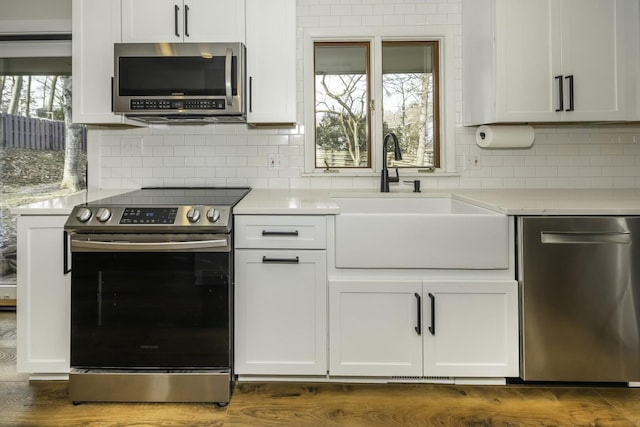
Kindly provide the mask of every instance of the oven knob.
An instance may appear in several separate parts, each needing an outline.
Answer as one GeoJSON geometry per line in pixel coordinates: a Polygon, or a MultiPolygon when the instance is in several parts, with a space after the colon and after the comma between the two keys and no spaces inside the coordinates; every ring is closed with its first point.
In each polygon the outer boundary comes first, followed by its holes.
{"type": "Polygon", "coordinates": [[[200,212],[199,210],[195,208],[190,208],[192,209],[189,209],[186,215],[189,222],[193,223],[197,222],[200,218],[200,212]]]}
{"type": "Polygon", "coordinates": [[[107,221],[111,218],[111,211],[107,208],[99,208],[96,214],[96,219],[97,217],[98,221],[103,223],[107,221]]]}
{"type": "Polygon", "coordinates": [[[207,211],[207,217],[210,222],[217,222],[220,218],[220,213],[217,209],[213,208],[207,211]]]}
{"type": "Polygon", "coordinates": [[[84,223],[88,221],[91,218],[92,214],[91,210],[87,208],[80,208],[77,213],[76,217],[79,222],[84,223]]]}

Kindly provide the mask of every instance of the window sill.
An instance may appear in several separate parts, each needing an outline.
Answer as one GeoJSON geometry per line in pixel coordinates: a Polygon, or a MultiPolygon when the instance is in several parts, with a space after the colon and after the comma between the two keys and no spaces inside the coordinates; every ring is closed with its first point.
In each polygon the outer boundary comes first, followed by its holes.
{"type": "MultiPolygon", "coordinates": [[[[380,172],[366,171],[354,171],[333,169],[325,170],[323,169],[311,172],[306,172],[301,174],[302,177],[369,177],[367,178],[376,177],[380,177],[380,172]]],[[[400,178],[429,178],[452,177],[457,177],[461,176],[461,172],[449,172],[437,170],[432,172],[422,172],[415,169],[400,171],[400,178]]],[[[390,175],[394,175],[395,172],[390,172],[390,175]]],[[[393,167],[390,171],[394,171],[393,167]]]]}

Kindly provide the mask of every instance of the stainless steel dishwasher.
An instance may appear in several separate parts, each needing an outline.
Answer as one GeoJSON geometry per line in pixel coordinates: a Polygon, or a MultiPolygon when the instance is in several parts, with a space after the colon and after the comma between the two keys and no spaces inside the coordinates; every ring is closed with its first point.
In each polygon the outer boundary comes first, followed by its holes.
{"type": "Polygon", "coordinates": [[[640,382],[640,252],[640,217],[552,217],[518,217],[518,274],[520,286],[521,376],[525,381],[618,382],[640,382]]]}

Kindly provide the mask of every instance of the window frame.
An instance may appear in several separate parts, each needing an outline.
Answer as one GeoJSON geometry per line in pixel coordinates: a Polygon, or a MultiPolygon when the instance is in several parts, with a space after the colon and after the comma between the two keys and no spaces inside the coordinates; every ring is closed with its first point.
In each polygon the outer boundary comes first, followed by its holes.
{"type": "MultiPolygon", "coordinates": [[[[440,153],[441,136],[440,131],[440,79],[440,41],[431,39],[427,40],[389,40],[381,39],[381,54],[384,49],[385,45],[389,46],[430,45],[435,54],[433,58],[433,68],[438,70],[434,74],[433,97],[433,101],[435,108],[433,113],[434,121],[434,148],[433,152],[434,162],[434,168],[439,169],[441,164],[440,153]]],[[[413,169],[415,170],[429,168],[428,167],[400,167],[400,169],[405,171],[413,169]]],[[[382,89],[384,76],[381,72],[381,96],[384,96],[382,89]]],[[[379,103],[384,106],[383,100],[379,103]]],[[[381,123],[383,126],[384,119],[381,123]]]]}
{"type": "MultiPolygon", "coordinates": [[[[367,72],[366,77],[367,90],[366,97],[367,112],[366,113],[366,129],[367,139],[371,142],[372,127],[374,121],[372,111],[370,107],[373,96],[373,84],[371,63],[372,47],[370,42],[358,41],[349,40],[351,41],[334,41],[330,42],[324,41],[314,41],[314,88],[313,92],[314,104],[313,136],[314,144],[314,169],[327,169],[317,165],[317,160],[316,156],[317,148],[315,136],[317,123],[316,124],[315,96],[317,89],[315,75],[315,46],[336,46],[340,45],[345,46],[362,46],[366,48],[366,55],[368,63],[366,65],[367,72]]],[[[354,166],[339,168],[341,170],[366,170],[371,168],[373,164],[372,152],[374,144],[370,143],[367,149],[367,157],[366,161],[369,167],[354,166]]]]}
{"type": "Polygon", "coordinates": [[[348,168],[330,169],[334,176],[378,176],[382,167],[382,61],[381,54],[383,41],[388,42],[435,41],[439,42],[439,80],[437,89],[439,98],[438,125],[440,167],[433,171],[426,168],[402,168],[405,175],[422,177],[427,176],[456,174],[455,153],[455,107],[456,103],[455,82],[455,62],[454,45],[455,35],[452,28],[445,26],[426,26],[417,27],[395,28],[372,27],[352,28],[331,27],[313,28],[305,28],[303,44],[304,57],[303,70],[304,102],[305,176],[327,176],[325,168],[315,168],[315,79],[314,46],[315,42],[370,42],[371,91],[374,108],[371,114],[370,132],[371,140],[371,168],[348,168]]]}

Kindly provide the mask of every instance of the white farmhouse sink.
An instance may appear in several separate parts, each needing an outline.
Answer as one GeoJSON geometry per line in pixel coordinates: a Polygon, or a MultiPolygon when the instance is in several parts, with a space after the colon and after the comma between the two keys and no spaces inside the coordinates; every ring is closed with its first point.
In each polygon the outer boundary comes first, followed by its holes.
{"type": "Polygon", "coordinates": [[[507,269],[509,264],[509,229],[507,216],[472,204],[448,197],[335,197],[334,201],[340,206],[340,214],[336,216],[336,268],[418,268],[441,269],[507,269]]]}

